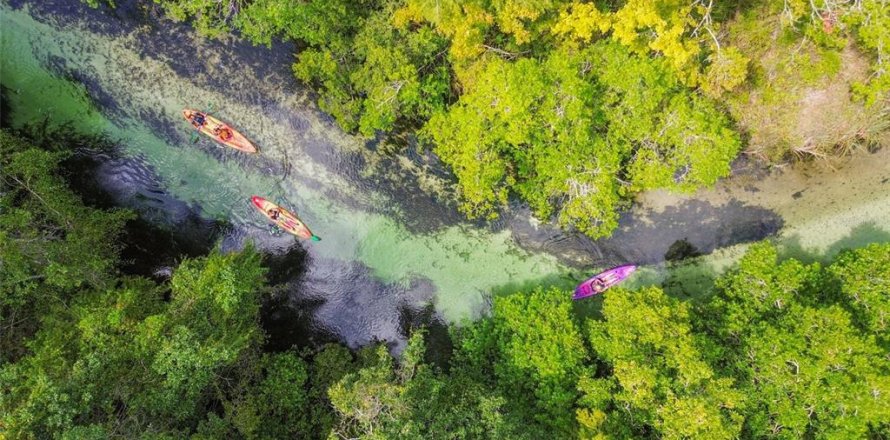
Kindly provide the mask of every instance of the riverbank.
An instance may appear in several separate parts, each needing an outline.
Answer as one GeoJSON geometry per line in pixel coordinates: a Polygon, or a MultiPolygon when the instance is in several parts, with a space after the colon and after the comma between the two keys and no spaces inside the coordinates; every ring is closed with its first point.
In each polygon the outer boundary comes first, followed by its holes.
{"type": "MultiPolygon", "coordinates": [[[[807,261],[827,261],[844,248],[857,248],[870,243],[887,243],[890,239],[890,146],[882,146],[874,151],[857,151],[852,156],[836,159],[830,163],[818,162],[800,163],[770,170],[753,171],[743,170],[720,182],[714,189],[701,191],[689,196],[657,192],[648,193],[639,198],[634,210],[643,213],[661,213],[694,200],[718,206],[737,204],[769,210],[781,219],[783,225],[774,238],[784,255],[807,261]]],[[[736,260],[738,255],[744,252],[745,244],[726,247],[720,246],[707,259],[718,269],[724,268],[736,260]]],[[[709,243],[690,238],[694,245],[707,247],[709,243]]]]}

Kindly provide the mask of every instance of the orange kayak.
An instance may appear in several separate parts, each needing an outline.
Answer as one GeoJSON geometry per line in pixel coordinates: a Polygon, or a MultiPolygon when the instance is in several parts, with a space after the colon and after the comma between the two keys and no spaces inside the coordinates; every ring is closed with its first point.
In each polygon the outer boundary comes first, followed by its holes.
{"type": "Polygon", "coordinates": [[[320,238],[314,235],[304,223],[294,214],[276,204],[258,196],[253,196],[251,200],[255,207],[273,222],[286,231],[300,238],[307,239],[311,239],[319,242],[320,238]]]}
{"type": "Polygon", "coordinates": [[[246,137],[227,124],[205,113],[191,109],[183,109],[183,116],[197,128],[195,120],[195,116],[202,116],[204,121],[199,130],[204,134],[218,142],[229,147],[248,153],[256,153],[257,149],[246,137]]]}

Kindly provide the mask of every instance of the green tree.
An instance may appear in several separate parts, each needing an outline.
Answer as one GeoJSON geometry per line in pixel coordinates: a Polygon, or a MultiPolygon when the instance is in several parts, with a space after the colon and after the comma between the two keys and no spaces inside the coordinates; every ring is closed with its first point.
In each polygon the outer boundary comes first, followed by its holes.
{"type": "Polygon", "coordinates": [[[856,37],[861,46],[872,53],[876,57],[871,69],[873,73],[867,83],[855,85],[855,91],[869,105],[890,106],[890,60],[888,60],[888,51],[890,51],[890,22],[890,4],[883,0],[863,0],[859,6],[850,8],[844,18],[856,31],[856,37]]]}
{"type": "Polygon", "coordinates": [[[225,255],[215,251],[206,258],[184,261],[177,269],[171,282],[172,289],[170,307],[163,313],[146,317],[133,335],[139,351],[145,358],[152,359],[151,368],[163,381],[145,403],[147,410],[178,414],[177,418],[194,414],[221,369],[234,364],[261,339],[262,333],[258,326],[259,296],[264,271],[260,265],[260,256],[251,249],[245,252],[225,255]]]}
{"type": "Polygon", "coordinates": [[[890,5],[884,0],[865,0],[857,2],[839,2],[824,0],[807,2],[799,0],[792,1],[774,1],[770,3],[774,10],[781,11],[783,24],[798,31],[821,46],[840,50],[847,45],[849,36],[855,38],[860,47],[874,56],[874,62],[871,67],[872,73],[868,80],[854,85],[854,92],[870,106],[877,105],[884,107],[890,104],[890,76],[888,76],[888,61],[887,52],[890,45],[890,5]]]}
{"type": "Polygon", "coordinates": [[[394,371],[392,358],[384,345],[366,348],[366,354],[372,362],[356,372],[347,374],[329,388],[328,395],[339,419],[332,432],[340,437],[355,438],[382,439],[401,436],[410,421],[407,417],[410,405],[403,397],[406,382],[413,378],[417,350],[422,350],[423,340],[421,333],[417,333],[411,340],[405,354],[407,359],[399,371],[394,371]]]}
{"type": "MultiPolygon", "coordinates": [[[[248,4],[248,0],[219,1],[215,0],[153,0],[159,4],[170,17],[178,21],[191,20],[198,32],[209,37],[220,37],[233,29],[232,21],[239,12],[248,4]]],[[[92,3],[97,0],[87,0],[92,3]]]]}
{"type": "Polygon", "coordinates": [[[4,365],[0,371],[0,387],[3,391],[3,418],[12,436],[47,438],[77,434],[68,433],[104,430],[133,436],[143,433],[166,433],[179,437],[191,431],[204,416],[206,403],[224,386],[219,379],[255,349],[261,333],[258,327],[258,294],[263,272],[257,254],[249,249],[241,253],[224,255],[215,252],[206,258],[185,261],[175,273],[169,302],[165,302],[162,289],[145,279],[122,279],[120,287],[84,292],[66,304],[59,304],[42,316],[40,331],[27,344],[30,353],[14,363],[4,365]]]}
{"type": "Polygon", "coordinates": [[[779,263],[776,247],[767,241],[753,245],[744,255],[737,268],[719,278],[716,282],[719,294],[712,299],[709,306],[713,311],[713,317],[720,319],[720,325],[715,328],[723,339],[736,340],[744,337],[757,322],[773,320],[784,315],[788,307],[795,304],[819,305],[821,301],[816,292],[816,287],[819,282],[819,264],[805,265],[796,260],[790,259],[779,263]]]}
{"type": "Polygon", "coordinates": [[[471,217],[496,217],[496,209],[505,204],[510,191],[514,191],[528,201],[539,217],[547,219],[555,212],[561,224],[576,227],[593,236],[604,236],[617,225],[618,183],[615,178],[619,168],[620,156],[598,136],[595,128],[603,122],[595,98],[597,90],[590,80],[590,69],[584,70],[586,59],[579,52],[561,52],[542,62],[526,59],[511,63],[497,58],[490,59],[480,72],[472,88],[461,97],[460,102],[433,116],[424,131],[433,144],[436,152],[457,176],[462,202],[461,209],[471,217]]]}
{"type": "Polygon", "coordinates": [[[595,238],[609,235],[617,225],[618,212],[637,192],[659,187],[689,192],[725,176],[742,143],[727,119],[713,102],[689,88],[698,85],[713,98],[738,87],[746,79],[747,59],[736,47],[721,47],[717,37],[718,24],[711,18],[713,3],[680,0],[630,1],[609,5],[553,0],[538,2],[518,1],[340,0],[332,1],[254,0],[223,11],[206,2],[160,0],[175,17],[195,17],[197,27],[207,33],[233,24],[254,43],[268,44],[278,36],[304,44],[292,69],[297,77],[319,91],[318,105],[344,129],[370,139],[381,134],[403,134],[422,127],[421,135],[456,175],[461,210],[471,218],[493,219],[512,194],[521,197],[543,221],[554,218],[563,226],[577,229],[595,238]]]}
{"type": "Polygon", "coordinates": [[[570,295],[561,290],[539,288],[527,294],[517,294],[495,298],[490,318],[461,331],[457,339],[459,348],[454,362],[463,377],[471,378],[488,389],[482,393],[489,405],[505,398],[506,414],[503,418],[499,429],[511,433],[516,426],[515,434],[529,438],[568,438],[575,435],[576,427],[573,417],[573,407],[578,395],[575,385],[589,357],[579,330],[572,316],[570,295]]]}
{"type": "Polygon", "coordinates": [[[121,246],[117,239],[126,221],[132,218],[132,213],[124,210],[103,211],[84,206],[76,195],[69,190],[57,171],[60,161],[67,157],[66,152],[52,152],[36,148],[24,140],[4,131],[0,131],[0,263],[0,315],[4,324],[0,337],[0,363],[18,357],[23,339],[32,334],[41,315],[53,307],[64,304],[81,292],[112,287],[116,280],[116,267],[121,246]]]}
{"type": "Polygon", "coordinates": [[[482,377],[474,376],[472,368],[465,368],[458,362],[454,362],[450,372],[446,373],[424,362],[423,357],[425,351],[424,331],[417,331],[411,337],[397,364],[383,345],[365,348],[359,353],[361,368],[345,375],[328,389],[330,400],[337,414],[337,420],[331,432],[331,437],[368,438],[414,438],[437,439],[470,438],[535,438],[527,429],[528,422],[511,413],[507,399],[494,390],[482,377]]]}
{"type": "Polygon", "coordinates": [[[497,208],[505,203],[512,190],[529,203],[540,218],[549,218],[555,211],[560,224],[575,227],[594,237],[607,236],[617,225],[617,207],[633,193],[657,187],[688,191],[713,183],[729,173],[729,164],[742,145],[727,120],[710,100],[690,93],[663,62],[634,55],[622,46],[601,42],[581,51],[569,49],[554,52],[544,63],[525,58],[512,63],[496,58],[490,59],[458,103],[433,116],[423,131],[440,157],[455,172],[462,201],[461,209],[471,217],[495,217],[497,208]]]}
{"type": "Polygon", "coordinates": [[[593,438],[599,435],[633,436],[640,437],[652,429],[657,430],[657,438],[736,438],[740,436],[746,398],[735,386],[733,378],[719,376],[711,366],[711,343],[693,331],[689,304],[668,297],[657,287],[631,292],[620,289],[611,289],[604,302],[603,321],[589,321],[590,342],[597,356],[609,366],[611,373],[608,377],[585,377],[580,380],[579,389],[585,394],[578,412],[578,418],[587,437],[593,438]]]}
{"type": "Polygon", "coordinates": [[[828,269],[829,273],[840,281],[840,291],[843,303],[849,307],[857,324],[869,333],[875,335],[884,345],[885,350],[889,348],[890,340],[890,284],[890,244],[873,244],[864,248],[848,251],[839,255],[828,269]]]}
{"type": "MultiPolygon", "coordinates": [[[[861,332],[852,322],[849,312],[829,300],[840,297],[846,303],[849,299],[830,291],[838,286],[825,285],[826,278],[817,264],[805,266],[793,259],[779,263],[775,247],[767,242],[752,247],[735,270],[718,280],[719,291],[712,303],[720,323],[708,325],[720,335],[727,358],[728,371],[746,385],[742,390],[756,399],[744,422],[750,435],[783,438],[798,438],[811,435],[818,438],[862,438],[887,428],[885,422],[890,419],[890,362],[872,334],[861,332]]],[[[834,270],[839,270],[852,261],[849,253],[834,270]]],[[[882,263],[879,259],[872,261],[874,271],[882,263]]]]}
{"type": "Polygon", "coordinates": [[[325,46],[338,53],[348,50],[348,39],[355,31],[363,17],[363,9],[373,6],[373,2],[343,0],[327,1],[316,0],[306,1],[284,0],[253,0],[235,18],[234,23],[246,38],[255,44],[270,45],[273,38],[277,37],[301,42],[314,47],[325,46]]]}
{"type": "Polygon", "coordinates": [[[429,26],[400,29],[392,25],[391,11],[386,9],[370,15],[347,45],[340,47],[325,45],[302,52],[293,68],[298,78],[323,88],[324,92],[320,104],[323,109],[331,113],[346,130],[357,130],[366,137],[372,137],[378,131],[392,131],[397,123],[416,125],[428,118],[432,112],[442,109],[450,95],[450,73],[440,55],[445,50],[446,40],[434,33],[429,26]]]}
{"type": "Polygon", "coordinates": [[[250,364],[253,375],[242,374],[242,376],[252,379],[243,385],[243,394],[237,393],[227,407],[226,419],[231,421],[239,433],[245,438],[252,439],[308,437],[313,433],[313,425],[305,417],[308,413],[305,408],[310,404],[307,391],[309,369],[305,361],[293,352],[280,353],[263,355],[258,362],[250,364]]]}
{"type": "Polygon", "coordinates": [[[749,393],[757,395],[758,406],[748,417],[749,428],[756,435],[770,435],[782,438],[800,438],[811,432],[822,438],[866,438],[870,431],[890,419],[890,364],[887,360],[886,353],[878,348],[873,337],[861,334],[851,324],[849,314],[838,306],[819,308],[791,306],[787,314],[776,322],[755,326],[742,345],[750,360],[737,367],[752,383],[749,393]]]}

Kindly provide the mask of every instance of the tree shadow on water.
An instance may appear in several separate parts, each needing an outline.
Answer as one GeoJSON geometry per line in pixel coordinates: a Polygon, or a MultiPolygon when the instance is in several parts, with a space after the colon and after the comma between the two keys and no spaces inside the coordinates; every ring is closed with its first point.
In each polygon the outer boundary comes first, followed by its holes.
{"type": "Polygon", "coordinates": [[[263,302],[260,315],[261,324],[267,336],[264,346],[264,351],[275,352],[283,351],[296,347],[315,347],[328,343],[339,342],[340,338],[314,319],[315,311],[326,303],[325,299],[306,295],[292,295],[290,291],[301,282],[309,263],[309,255],[303,246],[295,244],[282,254],[263,253],[263,266],[267,267],[267,284],[271,286],[272,294],[263,302]]]}
{"type": "Polygon", "coordinates": [[[317,347],[327,343],[336,343],[341,341],[337,335],[315,321],[314,317],[315,311],[326,302],[323,298],[302,297],[295,301],[290,298],[286,291],[281,291],[276,293],[264,302],[261,309],[261,325],[267,337],[263,349],[267,352],[282,352],[292,348],[317,347]]]}
{"type": "Polygon", "coordinates": [[[700,200],[689,200],[675,206],[669,206],[659,213],[652,210],[642,213],[635,211],[623,215],[618,229],[612,237],[595,242],[604,251],[604,266],[621,260],[641,264],[653,264],[711,253],[718,248],[756,241],[775,235],[784,225],[784,220],[776,213],[768,209],[743,203],[734,199],[722,205],[716,205],[700,200]]]}
{"type": "Polygon", "coordinates": [[[434,302],[428,302],[421,306],[412,306],[406,303],[400,308],[399,325],[402,335],[406,340],[418,329],[423,328],[426,333],[424,338],[425,344],[424,361],[447,371],[454,349],[454,345],[449,332],[449,325],[437,315],[434,302]]]}
{"type": "Polygon", "coordinates": [[[668,269],[668,277],[662,281],[661,287],[667,295],[683,300],[689,300],[696,301],[710,296],[714,291],[715,281],[719,275],[710,265],[704,263],[698,259],[693,259],[679,263],[671,264],[668,269]]]}
{"type": "Polygon", "coordinates": [[[848,235],[833,243],[823,251],[805,248],[802,244],[800,236],[795,235],[779,243],[779,256],[783,259],[793,258],[808,264],[816,262],[823,263],[828,263],[839,253],[847,249],[854,249],[863,247],[873,243],[890,243],[890,226],[882,227],[873,222],[863,222],[851,229],[848,235]]]}

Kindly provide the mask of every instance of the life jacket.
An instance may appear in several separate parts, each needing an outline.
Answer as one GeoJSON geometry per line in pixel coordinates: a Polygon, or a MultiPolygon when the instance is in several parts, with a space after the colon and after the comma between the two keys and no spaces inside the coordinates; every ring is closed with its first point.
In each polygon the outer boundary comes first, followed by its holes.
{"type": "Polygon", "coordinates": [[[228,128],[221,128],[218,136],[223,140],[226,141],[232,139],[233,135],[232,131],[228,128]]]}

